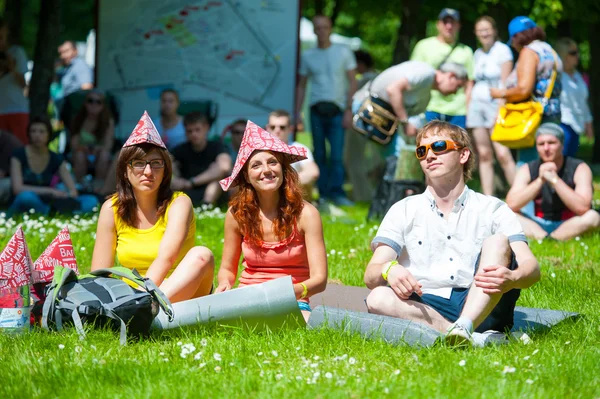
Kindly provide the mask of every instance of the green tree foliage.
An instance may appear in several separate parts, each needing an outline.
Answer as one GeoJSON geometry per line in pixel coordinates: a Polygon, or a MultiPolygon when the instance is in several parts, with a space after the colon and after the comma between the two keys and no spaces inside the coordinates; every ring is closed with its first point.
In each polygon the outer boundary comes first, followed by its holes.
{"type": "MultiPolygon", "coordinates": [[[[61,21],[59,31],[59,41],[66,40],[85,41],[88,33],[95,25],[95,0],[78,0],[76,1],[68,1],[61,10],[61,21]]],[[[36,42],[36,36],[39,28],[40,6],[42,0],[21,0],[22,12],[22,29],[20,41],[30,59],[33,59],[36,42]]],[[[3,15],[8,3],[17,0],[0,0],[0,15],[3,15]]]]}
{"type": "MultiPolygon", "coordinates": [[[[422,37],[436,34],[435,21],[441,9],[448,6],[448,1],[396,0],[381,1],[363,0],[305,0],[303,4],[302,14],[309,18],[319,13],[330,15],[339,10],[335,16],[334,31],[343,35],[361,37],[364,48],[372,53],[379,69],[392,65],[393,56],[404,14],[411,5],[420,10],[417,16],[411,16],[427,26],[427,31],[421,35],[419,31],[409,42],[411,47],[422,37]]],[[[452,6],[461,12],[462,27],[460,41],[476,49],[477,45],[474,33],[474,23],[481,15],[489,15],[497,20],[500,38],[508,39],[508,22],[516,15],[529,15],[541,26],[545,28],[551,39],[557,38],[556,26],[565,16],[583,18],[584,11],[580,9],[579,4],[564,2],[560,0],[486,0],[474,3],[470,0],[453,0],[452,6]]],[[[595,0],[586,0],[585,10],[600,16],[600,7],[595,0]]],[[[590,20],[589,15],[584,18],[590,20]]]]}

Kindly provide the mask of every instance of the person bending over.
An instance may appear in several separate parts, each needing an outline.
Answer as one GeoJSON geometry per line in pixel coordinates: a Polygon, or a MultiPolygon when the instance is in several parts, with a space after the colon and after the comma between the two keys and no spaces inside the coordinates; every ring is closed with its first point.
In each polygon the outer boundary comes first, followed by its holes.
{"type": "Polygon", "coordinates": [[[190,198],[182,192],[173,192],[170,187],[172,170],[171,159],[150,117],[145,113],[120,152],[117,167],[117,193],[103,204],[99,217],[91,269],[95,270],[114,266],[116,253],[119,264],[131,269],[135,268],[141,275],[149,278],[161,289],[172,303],[206,295],[211,292],[214,272],[214,260],[212,252],[207,247],[195,246],[196,228],[196,219],[190,198]]]}
{"type": "Polygon", "coordinates": [[[327,260],[320,216],[316,208],[302,199],[302,192],[297,173],[290,164],[307,158],[304,149],[288,145],[252,123],[248,122],[238,157],[231,176],[219,182],[225,191],[236,185],[238,189],[230,201],[230,206],[225,219],[225,234],[222,261],[218,276],[218,286],[216,292],[222,292],[233,288],[237,276],[240,253],[244,257],[239,286],[258,284],[286,276],[292,276],[296,298],[306,320],[310,314],[309,297],[323,291],[327,283],[327,260]]]}
{"type": "Polygon", "coordinates": [[[416,153],[428,183],[425,193],[406,198],[391,207],[371,244],[374,253],[367,267],[364,278],[366,285],[372,290],[366,301],[369,312],[421,322],[445,334],[446,341],[451,344],[483,344],[485,336],[472,333],[490,330],[507,331],[513,326],[514,307],[522,288],[528,288],[540,279],[538,263],[528,246],[518,219],[508,206],[497,198],[476,193],[465,185],[475,165],[470,137],[464,129],[446,122],[431,121],[418,133],[416,153]]]}
{"type": "Polygon", "coordinates": [[[528,202],[534,200],[534,214],[520,213],[518,217],[527,236],[538,239],[551,238],[558,240],[567,240],[589,231],[596,230],[600,227],[600,214],[591,207],[593,195],[592,173],[590,167],[581,160],[563,155],[564,131],[559,125],[552,123],[543,123],[536,132],[536,146],[539,158],[524,165],[519,169],[515,181],[506,198],[507,203],[516,213],[528,202]]]}

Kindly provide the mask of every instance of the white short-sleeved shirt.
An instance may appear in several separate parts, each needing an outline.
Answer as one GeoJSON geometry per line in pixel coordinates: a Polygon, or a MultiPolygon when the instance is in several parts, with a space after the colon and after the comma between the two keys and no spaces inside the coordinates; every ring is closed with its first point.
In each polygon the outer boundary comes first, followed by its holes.
{"type": "Polygon", "coordinates": [[[93,74],[91,69],[81,57],[75,57],[68,66],[64,66],[59,72],[59,75],[63,92],[63,96],[66,97],[70,94],[79,91],[82,85],[93,83],[93,74]]]}
{"type": "MultiPolygon", "coordinates": [[[[29,102],[23,93],[23,89],[18,83],[12,73],[8,73],[0,77],[0,114],[25,113],[29,113],[29,102]]],[[[21,74],[25,74],[27,71],[27,57],[25,52],[21,46],[11,46],[7,52],[15,61],[15,70],[21,74]]]]}
{"type": "Polygon", "coordinates": [[[508,237],[510,242],[521,241],[527,242],[522,228],[516,216],[506,204],[497,198],[477,193],[467,187],[455,202],[450,217],[446,221],[436,205],[435,200],[428,188],[424,193],[408,197],[392,206],[384,218],[371,245],[373,251],[380,245],[386,245],[394,249],[398,255],[397,260],[404,267],[421,283],[423,293],[449,298],[453,288],[469,288],[473,281],[476,261],[485,239],[495,234],[502,234],[508,237]]]}
{"type": "Polygon", "coordinates": [[[430,100],[432,87],[435,77],[435,69],[425,62],[417,61],[407,61],[389,68],[380,73],[370,84],[367,84],[355,94],[354,99],[364,100],[369,94],[373,94],[389,102],[389,96],[386,89],[393,83],[403,78],[407,80],[409,84],[409,88],[403,92],[403,103],[408,116],[412,116],[417,115],[425,111],[430,100]]]}
{"type": "Polygon", "coordinates": [[[317,47],[306,50],[302,53],[299,74],[308,77],[311,81],[311,92],[310,105],[323,101],[334,102],[343,110],[346,106],[348,85],[346,72],[356,68],[356,62],[355,57],[351,50],[346,46],[338,44],[331,44],[328,48],[322,49],[317,47]]]}
{"type": "Polygon", "coordinates": [[[561,122],[569,126],[578,134],[582,134],[585,130],[585,124],[593,120],[588,103],[589,92],[586,84],[579,72],[576,70],[572,76],[565,72],[561,73],[562,90],[560,98],[561,112],[561,122]]]}
{"type": "Polygon", "coordinates": [[[514,60],[510,47],[503,43],[496,41],[487,53],[480,48],[475,51],[474,58],[474,66],[475,84],[472,90],[471,99],[487,102],[493,101],[489,92],[490,88],[499,88],[501,80],[501,67],[505,62],[514,60]]]}
{"type": "Polygon", "coordinates": [[[307,159],[296,162],[291,164],[291,165],[297,172],[301,171],[303,167],[309,163],[314,162],[314,157],[310,149],[306,146],[305,145],[295,141],[291,145],[298,147],[303,148],[307,151],[306,152],[307,159]]]}

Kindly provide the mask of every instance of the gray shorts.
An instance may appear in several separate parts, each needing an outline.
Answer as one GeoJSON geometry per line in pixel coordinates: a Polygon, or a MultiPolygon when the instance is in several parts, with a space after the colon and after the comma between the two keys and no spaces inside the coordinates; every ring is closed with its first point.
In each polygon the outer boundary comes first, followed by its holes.
{"type": "Polygon", "coordinates": [[[470,100],[469,107],[467,112],[466,123],[467,128],[476,128],[480,127],[487,128],[492,128],[494,125],[497,117],[499,106],[497,102],[476,100],[470,100]]]}

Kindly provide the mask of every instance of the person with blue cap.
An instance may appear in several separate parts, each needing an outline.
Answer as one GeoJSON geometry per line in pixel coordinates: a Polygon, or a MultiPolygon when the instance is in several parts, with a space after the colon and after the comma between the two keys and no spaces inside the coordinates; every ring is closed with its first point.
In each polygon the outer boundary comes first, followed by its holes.
{"type": "MultiPolygon", "coordinates": [[[[490,88],[490,94],[492,98],[504,99],[507,103],[516,103],[528,101],[532,98],[543,105],[542,123],[547,122],[560,123],[561,116],[560,97],[562,89],[560,75],[562,71],[562,62],[550,45],[546,41],[546,35],[543,29],[536,24],[532,19],[526,16],[517,16],[509,24],[509,43],[519,54],[518,60],[515,67],[506,80],[506,88],[490,88]],[[545,98],[546,90],[553,85],[549,98],[545,98]]],[[[537,156],[535,147],[520,149],[518,153],[518,161],[525,162],[534,160],[537,156]]]]}
{"type": "Polygon", "coordinates": [[[522,211],[517,214],[526,235],[538,239],[548,238],[558,240],[567,240],[593,230],[600,228],[600,213],[592,208],[593,189],[591,169],[584,161],[563,155],[564,131],[560,126],[554,123],[543,123],[536,132],[536,147],[539,158],[522,166],[517,173],[515,181],[506,198],[506,202],[513,211],[518,212],[527,202],[534,201],[536,210],[531,214],[522,211]]]}

